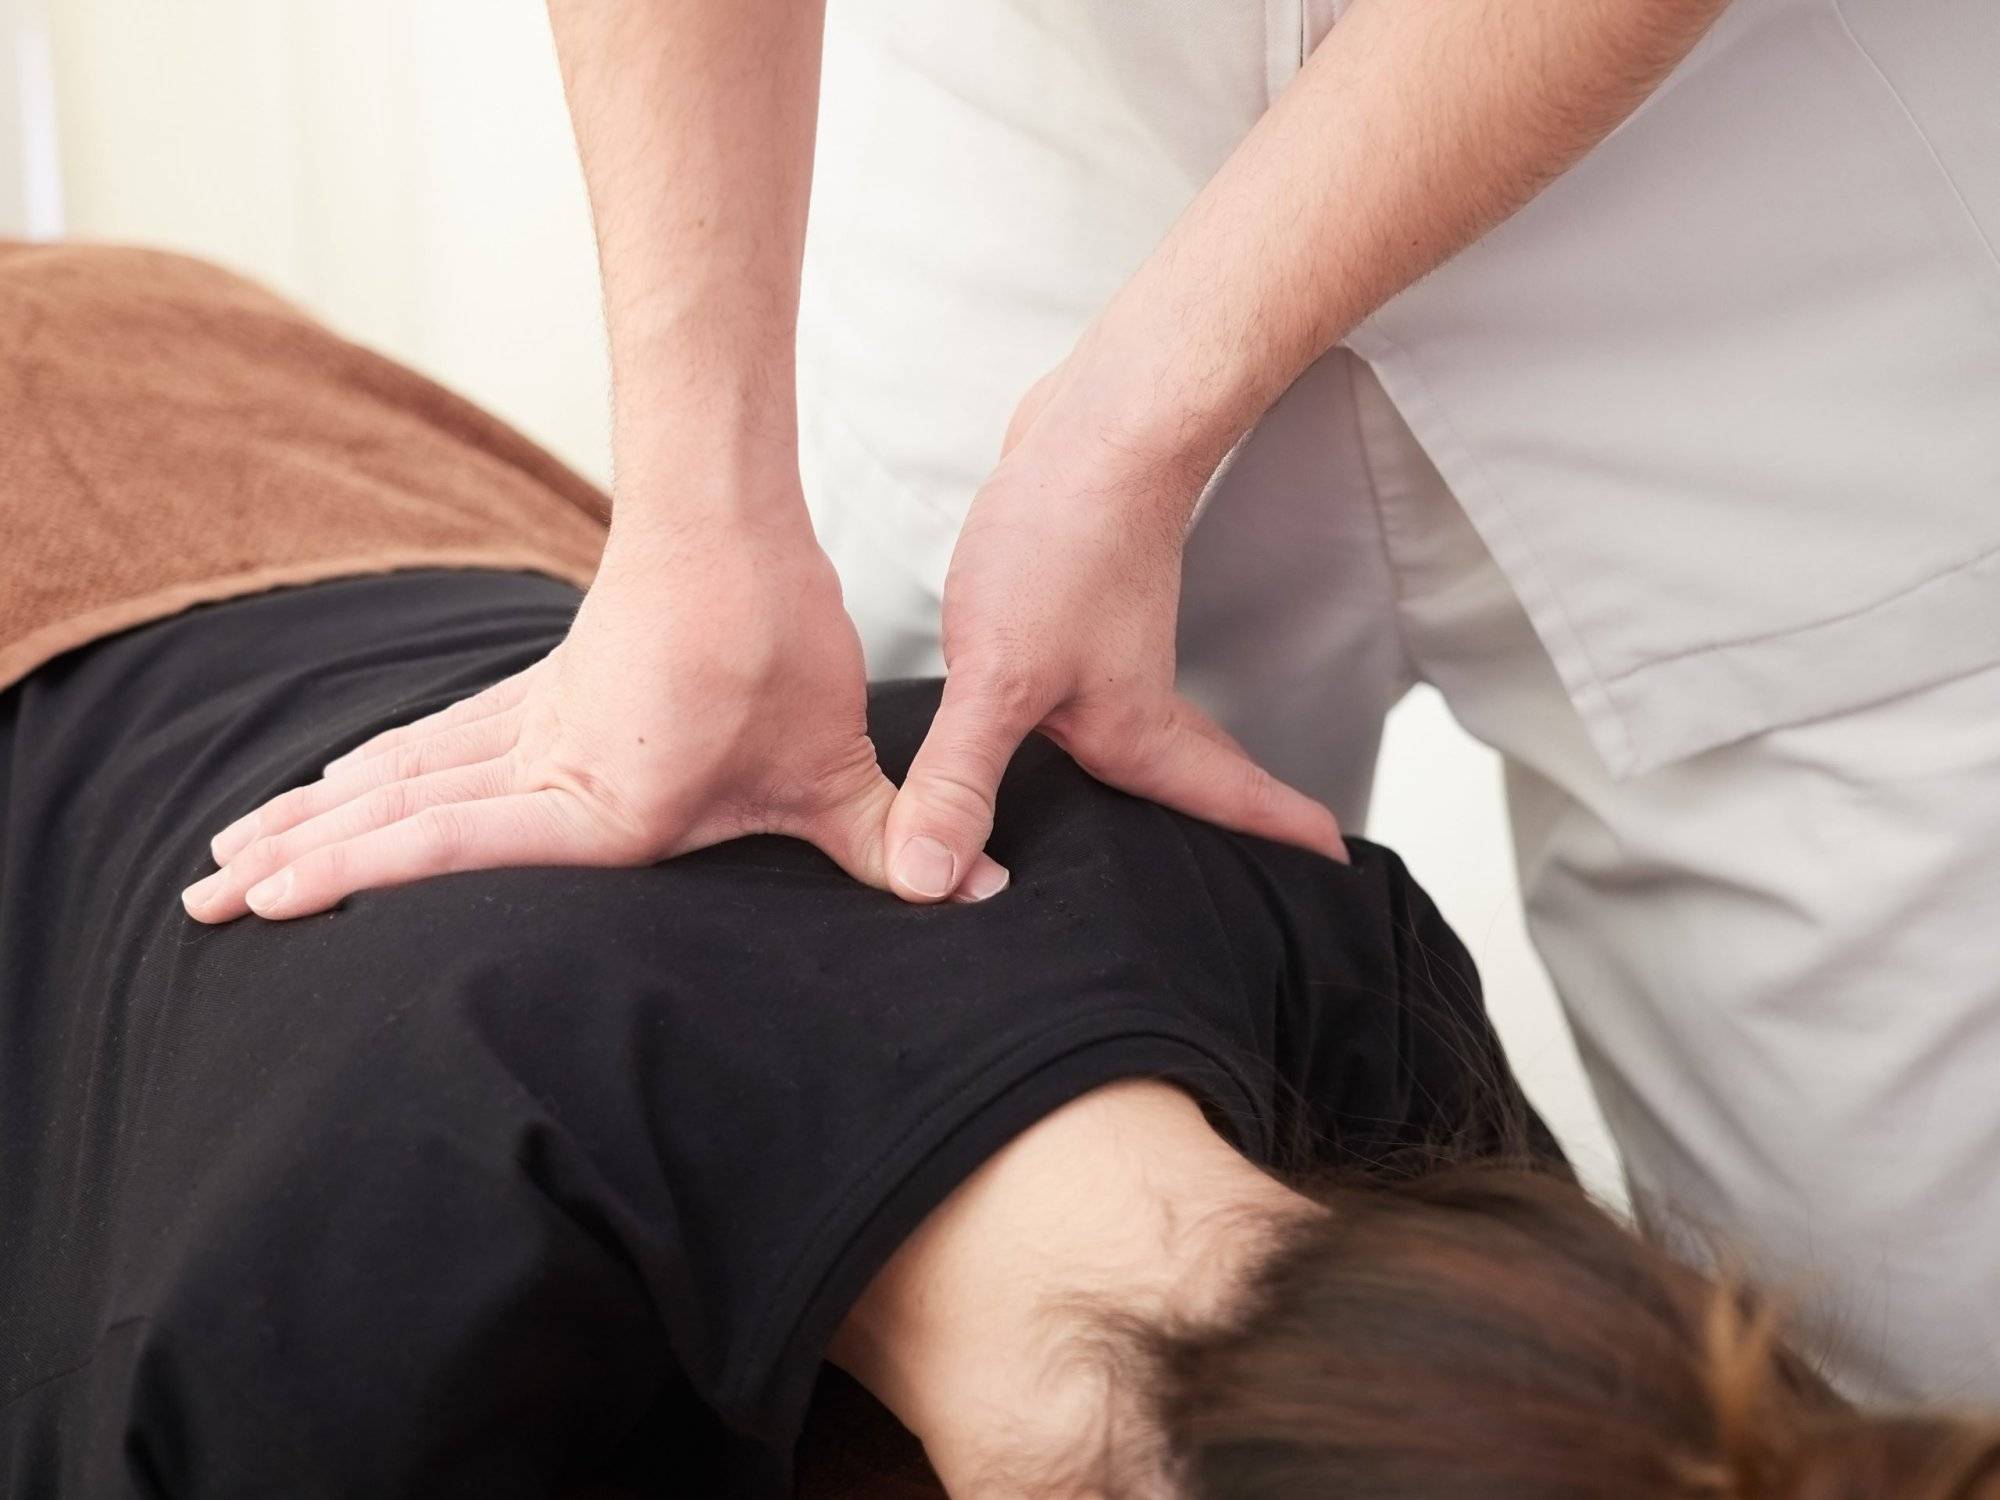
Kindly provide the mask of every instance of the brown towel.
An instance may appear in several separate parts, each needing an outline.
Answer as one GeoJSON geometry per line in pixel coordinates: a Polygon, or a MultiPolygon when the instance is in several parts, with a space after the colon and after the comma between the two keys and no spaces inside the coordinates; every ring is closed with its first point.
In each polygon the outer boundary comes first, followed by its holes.
{"type": "Polygon", "coordinates": [[[603,544],[609,500],[598,490],[517,432],[419,375],[340,338],[282,299],[216,267],[178,255],[123,247],[0,243],[0,690],[55,656],[98,637],[211,600],[342,575],[437,565],[532,570],[586,585],[603,544]]]}
{"type": "MultiPolygon", "coordinates": [[[[416,373],[343,340],[273,294],[200,260],[141,249],[0,242],[0,691],[57,655],[96,638],[211,600],[342,575],[437,565],[531,570],[587,585],[603,544],[609,499],[526,438],[416,373]]],[[[918,1443],[857,1385],[831,1373],[801,1458],[803,1495],[944,1500],[918,1443]]]]}

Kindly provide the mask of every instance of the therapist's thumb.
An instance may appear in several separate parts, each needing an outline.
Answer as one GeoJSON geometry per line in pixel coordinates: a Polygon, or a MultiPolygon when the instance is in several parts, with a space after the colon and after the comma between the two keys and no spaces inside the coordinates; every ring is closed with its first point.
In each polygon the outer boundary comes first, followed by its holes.
{"type": "MultiPolygon", "coordinates": [[[[813,843],[858,881],[877,888],[888,888],[889,882],[884,855],[884,828],[898,788],[882,774],[871,756],[856,780],[831,793],[802,820],[772,830],[786,832],[813,843]]],[[[971,900],[992,894],[1006,885],[1008,873],[983,853],[976,856],[954,895],[955,900],[971,900]]]]}
{"type": "Polygon", "coordinates": [[[990,677],[956,672],[948,676],[937,714],[889,811],[884,846],[891,890],[906,900],[924,902],[991,895],[1006,883],[1006,871],[981,854],[993,826],[997,789],[1012,755],[1041,716],[1029,696],[990,677]]]}

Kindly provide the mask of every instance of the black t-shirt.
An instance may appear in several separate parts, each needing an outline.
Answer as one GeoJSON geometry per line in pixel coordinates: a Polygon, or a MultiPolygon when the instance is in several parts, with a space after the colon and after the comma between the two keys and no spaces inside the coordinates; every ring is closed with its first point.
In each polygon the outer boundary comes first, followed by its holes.
{"type": "MultiPolygon", "coordinates": [[[[1517,1107],[1465,951],[1392,852],[1356,838],[1352,866],[1216,829],[1096,784],[1047,741],[1032,737],[1008,771],[991,846],[1014,880],[988,903],[915,908],[853,882],[804,843],[748,838],[643,870],[527,869],[455,876],[355,897],[336,912],[293,923],[202,927],[183,916],[177,892],[207,869],[207,835],[372,732],[442,705],[535,660],[561,638],[578,595],[527,574],[423,572],[337,581],[201,608],[59,658],[0,699],[0,1492],[10,1496],[504,1497],[633,1492],[781,1495],[828,1337],[873,1272],[932,1207],[1007,1138],[1081,1091],[1134,1074],[1177,1080],[1251,1158],[1290,1167],[1373,1158],[1517,1107]]],[[[870,726],[889,774],[900,777],[936,708],[935,683],[874,690],[870,726]]]]}

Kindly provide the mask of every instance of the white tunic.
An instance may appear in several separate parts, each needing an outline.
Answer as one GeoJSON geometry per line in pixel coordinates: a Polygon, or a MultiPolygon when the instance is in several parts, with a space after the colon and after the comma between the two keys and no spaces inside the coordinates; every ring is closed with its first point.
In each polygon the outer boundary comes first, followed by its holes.
{"type": "MultiPolygon", "coordinates": [[[[1611,775],[1626,778],[1761,730],[1853,708],[2000,661],[2000,6],[1994,0],[1740,0],[1637,115],[1518,215],[1363,323],[1347,341],[1373,368],[1505,571],[1611,775]]],[[[800,343],[807,494],[879,675],[936,669],[936,598],[958,524],[1024,387],[1056,361],[1336,22],[1339,5],[1312,0],[839,0],[831,9],[820,158],[800,343]]],[[[1229,525],[1227,465],[1201,526],[1229,525]]]]}

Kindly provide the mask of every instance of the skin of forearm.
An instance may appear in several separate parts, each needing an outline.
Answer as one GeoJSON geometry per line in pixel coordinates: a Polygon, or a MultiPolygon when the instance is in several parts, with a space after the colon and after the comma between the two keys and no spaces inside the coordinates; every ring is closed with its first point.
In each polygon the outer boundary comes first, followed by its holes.
{"type": "Polygon", "coordinates": [[[596,227],[613,376],[614,536],[672,531],[707,518],[764,521],[760,506],[802,512],[796,489],[795,335],[819,81],[825,0],[549,0],[551,22],[596,227]]]}
{"type": "Polygon", "coordinates": [[[1206,473],[1303,369],[1379,306],[1522,206],[1635,110],[1720,14],[1728,0],[1355,0],[1302,69],[1079,343],[1084,373],[1063,383],[1059,424],[1111,466],[1170,464],[1206,473]]]}

